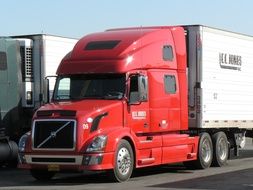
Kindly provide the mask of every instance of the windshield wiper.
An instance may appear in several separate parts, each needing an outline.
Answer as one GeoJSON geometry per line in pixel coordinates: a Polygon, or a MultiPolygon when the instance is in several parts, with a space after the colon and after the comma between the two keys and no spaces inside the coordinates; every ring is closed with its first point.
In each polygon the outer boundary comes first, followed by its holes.
{"type": "Polygon", "coordinates": [[[123,98],[123,94],[122,92],[112,91],[110,92],[109,92],[102,96],[101,95],[93,96],[68,96],[68,98],[61,98],[63,99],[59,98],[56,100],[60,101],[75,101],[87,99],[110,99],[108,100],[113,99],[121,99],[123,98]]]}

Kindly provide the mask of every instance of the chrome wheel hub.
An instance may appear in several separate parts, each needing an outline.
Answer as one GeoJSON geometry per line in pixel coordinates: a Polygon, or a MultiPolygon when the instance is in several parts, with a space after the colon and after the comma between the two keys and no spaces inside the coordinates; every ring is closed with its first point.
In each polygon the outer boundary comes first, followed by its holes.
{"type": "Polygon", "coordinates": [[[124,147],[120,149],[117,155],[117,165],[118,171],[119,171],[121,175],[125,175],[129,172],[131,165],[131,157],[129,151],[124,147]]]}
{"type": "Polygon", "coordinates": [[[201,150],[201,155],[204,161],[204,162],[208,163],[210,161],[211,157],[211,150],[212,152],[210,144],[208,140],[209,139],[205,139],[203,142],[202,151],[201,150]]]}
{"type": "Polygon", "coordinates": [[[219,152],[217,152],[219,156],[219,157],[221,160],[225,160],[227,156],[227,144],[224,138],[221,138],[218,143],[218,150],[217,151],[219,152]]]}

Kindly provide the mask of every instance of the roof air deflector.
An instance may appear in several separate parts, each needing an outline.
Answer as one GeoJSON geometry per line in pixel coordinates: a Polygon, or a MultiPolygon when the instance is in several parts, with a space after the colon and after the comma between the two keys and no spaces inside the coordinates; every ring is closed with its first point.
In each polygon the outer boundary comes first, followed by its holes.
{"type": "Polygon", "coordinates": [[[92,41],[87,44],[84,49],[85,50],[107,50],[115,48],[120,42],[120,40],[112,40],[110,41],[92,41]]]}

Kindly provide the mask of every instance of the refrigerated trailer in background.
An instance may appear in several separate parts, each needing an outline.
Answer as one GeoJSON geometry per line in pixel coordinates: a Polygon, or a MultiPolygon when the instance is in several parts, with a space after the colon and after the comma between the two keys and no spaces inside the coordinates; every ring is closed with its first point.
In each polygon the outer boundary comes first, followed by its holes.
{"type": "Polygon", "coordinates": [[[71,51],[77,40],[75,39],[42,34],[37,34],[35,35],[29,35],[6,37],[0,37],[0,163],[8,162],[17,159],[17,145],[16,143],[24,133],[30,130],[31,121],[34,111],[46,102],[50,95],[49,92],[52,94],[55,79],[50,79],[48,83],[45,77],[55,75],[56,70],[61,60],[67,53],[71,51]],[[46,85],[49,85],[50,91],[45,92],[46,85]]]}
{"type": "Polygon", "coordinates": [[[252,137],[253,119],[253,37],[204,26],[195,26],[173,26],[115,29],[88,35],[79,40],[71,53],[64,58],[58,68],[56,85],[51,103],[43,106],[34,114],[31,131],[22,137],[19,144],[19,167],[31,170],[31,174],[37,179],[51,179],[55,173],[63,171],[102,170],[108,170],[116,181],[127,181],[135,168],[179,162],[183,162],[188,167],[205,168],[225,165],[229,156],[230,150],[234,150],[234,154],[238,156],[238,148],[244,146],[246,136],[252,137]]]}

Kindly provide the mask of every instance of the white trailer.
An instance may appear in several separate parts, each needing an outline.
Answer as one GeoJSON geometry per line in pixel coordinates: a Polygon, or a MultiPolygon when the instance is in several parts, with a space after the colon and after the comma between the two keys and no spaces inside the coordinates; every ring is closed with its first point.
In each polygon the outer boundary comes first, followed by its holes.
{"type": "MultiPolygon", "coordinates": [[[[43,34],[37,34],[35,35],[28,35],[5,37],[0,37],[0,120],[0,151],[0,155],[6,155],[0,157],[0,163],[10,159],[16,159],[17,153],[16,146],[14,142],[18,142],[19,138],[30,129],[32,116],[35,110],[46,102],[48,98],[48,92],[46,86],[48,82],[45,77],[55,75],[58,66],[64,56],[71,51],[77,41],[77,39],[68,38],[43,34]]],[[[54,79],[50,78],[49,83],[49,92],[51,95],[54,87],[54,79]]]]}
{"type": "Polygon", "coordinates": [[[253,37],[245,35],[199,25],[197,26],[184,26],[187,34],[188,54],[188,74],[189,96],[189,127],[193,133],[197,132],[205,131],[211,134],[220,131],[224,132],[228,138],[230,148],[234,148],[236,156],[238,153],[238,148],[245,146],[245,135],[253,137],[252,128],[253,130],[253,42],[253,37]]]}
{"type": "MultiPolygon", "coordinates": [[[[55,75],[56,71],[61,60],[68,52],[70,52],[77,41],[77,39],[74,39],[56,36],[50,35],[38,34],[40,35],[15,36],[14,37],[20,44],[23,69],[22,71],[23,81],[23,94],[22,105],[25,107],[37,107],[41,105],[42,98],[46,96],[42,83],[46,76],[51,76],[55,75]]],[[[50,79],[50,83],[49,85],[50,89],[50,93],[52,93],[54,86],[54,79],[50,79]]]]}

